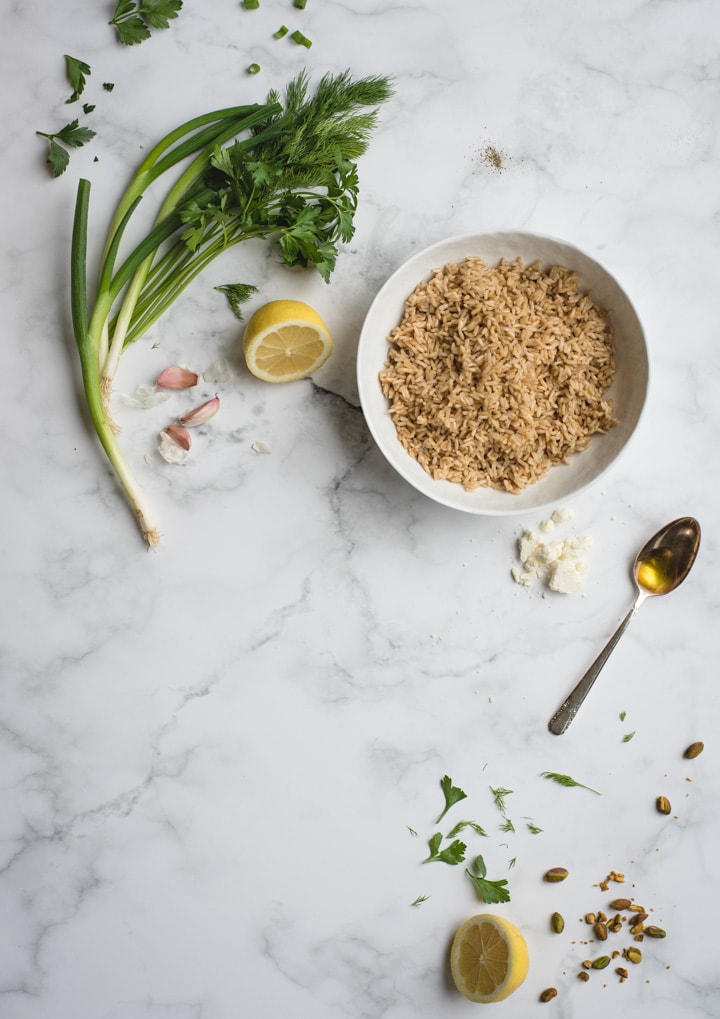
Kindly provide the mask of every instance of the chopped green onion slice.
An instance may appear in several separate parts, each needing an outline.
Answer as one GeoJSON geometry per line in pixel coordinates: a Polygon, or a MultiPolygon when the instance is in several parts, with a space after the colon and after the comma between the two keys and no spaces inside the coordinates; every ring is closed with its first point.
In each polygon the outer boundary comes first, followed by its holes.
{"type": "Polygon", "coordinates": [[[307,0],[294,0],[294,7],[301,10],[305,10],[307,0]]]}
{"type": "Polygon", "coordinates": [[[245,9],[249,10],[254,9],[258,9],[260,6],[260,0],[242,0],[242,4],[245,9]]]}
{"type": "Polygon", "coordinates": [[[283,24],[274,34],[273,32],[273,38],[280,39],[287,35],[289,31],[288,27],[283,24]]]}
{"type": "Polygon", "coordinates": [[[247,74],[253,75],[259,73],[262,67],[257,63],[251,63],[247,68],[247,74]]]}
{"type": "Polygon", "coordinates": [[[304,35],[300,30],[295,30],[291,35],[291,39],[296,43],[305,47],[309,49],[312,45],[311,40],[304,35]]]}

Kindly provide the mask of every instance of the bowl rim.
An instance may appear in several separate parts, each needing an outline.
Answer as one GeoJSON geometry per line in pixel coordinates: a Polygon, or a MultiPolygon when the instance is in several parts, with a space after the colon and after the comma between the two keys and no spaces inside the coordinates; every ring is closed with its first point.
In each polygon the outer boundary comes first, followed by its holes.
{"type": "MultiPolygon", "coordinates": [[[[357,346],[356,373],[360,403],[369,431],[386,460],[406,482],[437,503],[472,514],[488,516],[518,515],[533,510],[542,510],[576,496],[598,482],[615,465],[636,432],[646,406],[649,381],[649,361],[645,332],[636,310],[618,279],[603,265],[572,242],[552,235],[521,230],[501,230],[450,235],[415,252],[392,271],[372,300],[362,325],[357,346]],[[392,327],[398,324],[408,296],[422,279],[429,279],[435,268],[476,255],[491,260],[521,257],[526,265],[539,261],[543,267],[562,263],[577,274],[581,289],[589,290],[610,315],[619,317],[630,332],[635,360],[633,371],[637,390],[631,415],[607,433],[592,436],[589,447],[572,457],[570,464],[555,465],[544,477],[517,494],[481,487],[468,494],[459,483],[433,479],[401,445],[377,376],[385,362],[388,335],[392,327]],[[589,458],[580,459],[580,453],[601,449],[599,466],[591,470],[589,458]],[[531,257],[535,246],[548,255],[554,251],[572,258],[531,257]],[[612,293],[618,310],[597,296],[598,286],[607,294],[612,293]],[[488,248],[507,250],[505,254],[484,255],[488,248]],[[587,273],[593,274],[593,287],[588,286],[587,273]],[[559,471],[564,482],[562,486],[557,480],[559,471]],[[516,250],[524,245],[527,251],[516,250]]],[[[618,381],[618,372],[609,393],[611,397],[618,381]]]]}

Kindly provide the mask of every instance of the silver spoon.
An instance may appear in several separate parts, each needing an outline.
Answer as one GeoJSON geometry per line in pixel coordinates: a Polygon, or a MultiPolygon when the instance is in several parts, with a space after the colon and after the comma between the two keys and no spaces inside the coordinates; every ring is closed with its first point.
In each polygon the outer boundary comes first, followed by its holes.
{"type": "Polygon", "coordinates": [[[695,560],[699,548],[701,532],[699,522],[694,517],[683,517],[669,523],[654,535],[637,554],[633,566],[633,577],[637,593],[634,603],[602,651],[549,721],[548,726],[552,734],[561,735],[568,728],[636,611],[647,597],[666,594],[678,587],[687,576],[695,560]]]}

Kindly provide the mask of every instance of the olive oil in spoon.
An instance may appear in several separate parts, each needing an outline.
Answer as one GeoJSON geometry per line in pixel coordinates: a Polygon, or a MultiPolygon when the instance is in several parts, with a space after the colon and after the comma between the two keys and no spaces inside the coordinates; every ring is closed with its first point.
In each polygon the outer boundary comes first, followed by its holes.
{"type": "Polygon", "coordinates": [[[633,577],[637,591],[633,605],[603,650],[550,720],[548,727],[553,734],[559,735],[565,732],[571,723],[614,648],[637,610],[646,598],[666,594],[678,587],[688,574],[695,560],[699,546],[701,533],[698,521],[692,517],[683,517],[671,522],[660,530],[647,542],[636,556],[633,566],[633,577]]]}

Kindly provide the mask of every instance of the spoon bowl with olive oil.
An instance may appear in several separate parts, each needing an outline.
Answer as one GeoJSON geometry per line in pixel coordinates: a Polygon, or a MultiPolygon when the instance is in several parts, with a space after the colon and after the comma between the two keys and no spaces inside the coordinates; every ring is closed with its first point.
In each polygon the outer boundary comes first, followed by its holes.
{"type": "Polygon", "coordinates": [[[552,717],[548,725],[550,732],[557,735],[564,733],[570,725],[610,655],[639,607],[647,598],[666,594],[677,588],[687,576],[696,558],[700,543],[701,531],[699,523],[695,518],[687,516],[674,520],[661,529],[644,545],[635,558],[632,573],[637,595],[633,604],[613,635],[590,667],[552,717]]]}

